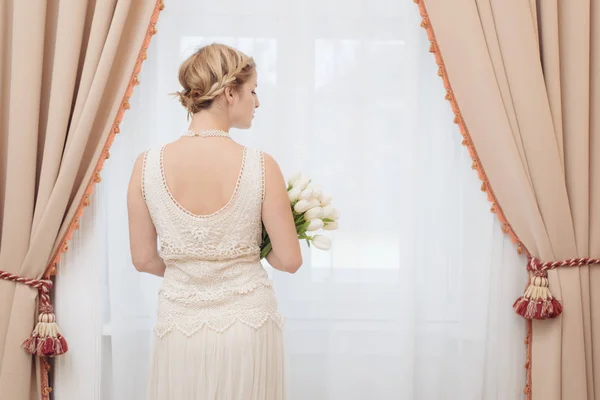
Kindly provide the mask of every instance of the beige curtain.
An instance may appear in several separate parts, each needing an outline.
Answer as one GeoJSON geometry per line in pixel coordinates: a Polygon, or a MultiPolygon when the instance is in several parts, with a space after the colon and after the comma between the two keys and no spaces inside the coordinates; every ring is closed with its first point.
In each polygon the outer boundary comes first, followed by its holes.
{"type": "MultiPolygon", "coordinates": [[[[496,0],[417,0],[435,46],[434,50],[442,67],[440,71],[451,87],[448,97],[454,104],[458,122],[473,153],[482,178],[489,184],[488,193],[500,218],[506,220],[505,231],[515,235],[530,253],[543,261],[561,261],[572,257],[600,257],[600,83],[600,6],[590,1],[496,0]]],[[[551,292],[565,304],[563,314],[555,319],[533,322],[531,356],[532,397],[537,400],[571,400],[594,399],[597,391],[600,397],[600,266],[556,269],[549,274],[551,292]]]]}
{"type": "MultiPolygon", "coordinates": [[[[41,277],[51,261],[56,261],[57,250],[64,250],[64,242],[82,209],[83,202],[106,155],[107,149],[126,104],[125,98],[130,95],[134,71],[139,70],[141,50],[146,46],[162,4],[154,0],[3,0],[0,4],[0,269],[30,279],[41,277]]],[[[38,399],[47,393],[40,393],[34,360],[20,347],[23,340],[30,335],[36,317],[37,291],[23,285],[0,280],[0,400],[38,399]]]]}

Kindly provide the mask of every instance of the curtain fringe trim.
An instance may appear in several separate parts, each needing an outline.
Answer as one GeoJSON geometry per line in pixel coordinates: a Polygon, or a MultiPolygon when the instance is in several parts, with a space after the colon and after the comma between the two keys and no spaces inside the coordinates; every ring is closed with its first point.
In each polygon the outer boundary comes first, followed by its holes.
{"type": "Polygon", "coordinates": [[[74,231],[78,229],[80,225],[79,222],[83,214],[86,207],[90,205],[90,197],[94,190],[95,184],[101,182],[100,172],[104,165],[105,160],[110,157],[109,151],[113,143],[116,136],[120,131],[119,126],[123,119],[124,114],[126,110],[130,109],[129,100],[133,92],[135,86],[139,85],[138,75],[141,70],[142,64],[147,57],[147,52],[152,36],[157,33],[156,26],[160,11],[164,10],[164,4],[162,0],[158,0],[154,9],[146,34],[127,88],[122,100],[108,137],[100,155],[91,177],[87,184],[84,194],[76,210],[75,214],[52,257],[48,265],[44,274],[45,280],[57,273],[56,269],[62,255],[68,251],[68,242],[72,239],[74,231]]]}
{"type": "MultiPolygon", "coordinates": [[[[450,83],[445,65],[437,41],[425,4],[425,0],[413,0],[418,5],[421,18],[421,26],[426,30],[430,45],[429,51],[434,54],[435,60],[438,66],[438,75],[442,78],[446,92],[445,98],[449,101],[454,115],[454,123],[458,125],[461,134],[463,138],[462,145],[466,146],[472,159],[472,168],[477,171],[478,177],[482,181],[481,190],[487,194],[487,199],[492,203],[490,211],[495,214],[502,225],[502,229],[503,233],[508,234],[512,242],[516,244],[518,253],[530,256],[529,252],[517,236],[501,208],[493,191],[478,155],[471,137],[459,107],[450,83]]],[[[532,329],[531,322],[528,322],[528,332],[526,340],[527,350],[527,360],[525,365],[527,377],[524,392],[526,395],[526,400],[532,400],[531,379],[531,339],[532,329]]]]}

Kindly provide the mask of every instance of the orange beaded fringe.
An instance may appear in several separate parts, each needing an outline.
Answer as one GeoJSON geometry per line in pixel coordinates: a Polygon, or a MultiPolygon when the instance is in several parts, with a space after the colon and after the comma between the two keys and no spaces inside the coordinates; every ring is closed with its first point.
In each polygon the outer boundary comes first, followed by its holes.
{"type": "MultiPolygon", "coordinates": [[[[157,0],[147,30],[128,85],[113,123],[111,130],[97,162],[92,176],[87,184],[84,194],[76,210],[75,214],[50,261],[43,275],[44,279],[49,279],[57,273],[56,269],[61,257],[68,249],[68,242],[72,239],[74,231],[79,228],[79,221],[83,214],[84,210],[90,203],[90,197],[93,192],[95,184],[101,181],[100,172],[104,165],[105,160],[109,158],[109,150],[113,142],[115,137],[120,131],[119,126],[122,121],[125,111],[130,108],[129,99],[133,92],[135,86],[139,84],[138,76],[141,70],[142,64],[147,57],[147,52],[152,36],[157,33],[156,26],[160,12],[164,9],[164,4],[162,0],[157,0]]],[[[52,389],[49,384],[49,377],[50,365],[48,361],[45,357],[40,357],[41,367],[41,396],[42,400],[49,400],[52,389]]]]}
{"type": "MultiPolygon", "coordinates": [[[[461,113],[452,89],[442,55],[439,49],[434,31],[431,25],[424,0],[413,0],[418,6],[422,19],[421,26],[426,30],[428,38],[430,42],[430,52],[434,54],[436,62],[438,66],[438,75],[442,78],[446,92],[445,98],[449,101],[454,115],[454,123],[458,125],[463,139],[462,144],[467,147],[470,155],[473,161],[472,168],[476,170],[482,183],[481,190],[487,194],[488,200],[492,203],[491,210],[498,218],[502,225],[502,231],[510,236],[513,243],[517,244],[517,250],[519,254],[525,253],[529,255],[528,251],[518,238],[499,205],[480,160],[471,137],[461,113]]],[[[524,391],[527,400],[531,400],[531,345],[532,323],[528,320],[526,341],[527,349],[527,359],[525,367],[527,372],[526,385],[524,391]]]]}
{"type": "Polygon", "coordinates": [[[122,121],[125,111],[130,109],[129,100],[133,92],[135,86],[139,85],[138,77],[143,62],[147,57],[147,52],[152,36],[157,33],[156,26],[159,14],[164,8],[164,4],[162,0],[158,0],[151,18],[146,34],[127,88],[107,139],[93,173],[87,185],[86,189],[74,216],[60,242],[44,274],[44,278],[47,279],[56,274],[56,267],[60,260],[63,253],[68,250],[68,243],[72,238],[74,231],[79,228],[79,221],[83,214],[85,207],[89,206],[90,202],[90,197],[93,192],[95,184],[101,182],[100,172],[104,165],[105,160],[110,157],[109,150],[113,143],[115,137],[120,131],[119,125],[122,121]]]}

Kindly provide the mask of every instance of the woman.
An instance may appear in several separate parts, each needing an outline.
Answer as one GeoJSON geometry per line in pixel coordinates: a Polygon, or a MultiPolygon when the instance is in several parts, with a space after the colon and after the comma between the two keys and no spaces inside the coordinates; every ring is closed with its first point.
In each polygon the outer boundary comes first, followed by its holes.
{"type": "Polygon", "coordinates": [[[179,77],[183,90],[177,93],[182,104],[192,117],[188,132],[175,142],[142,154],[136,162],[131,178],[128,200],[131,251],[133,263],[139,271],[165,277],[160,292],[149,397],[158,400],[281,400],[285,398],[282,324],[271,283],[260,262],[261,231],[263,223],[274,247],[267,259],[272,267],[292,274],[301,267],[302,259],[284,179],[277,163],[269,156],[234,142],[229,136],[230,128],[249,128],[259,103],[256,92],[257,76],[253,59],[228,46],[213,44],[202,48],[180,66],[179,77]]]}

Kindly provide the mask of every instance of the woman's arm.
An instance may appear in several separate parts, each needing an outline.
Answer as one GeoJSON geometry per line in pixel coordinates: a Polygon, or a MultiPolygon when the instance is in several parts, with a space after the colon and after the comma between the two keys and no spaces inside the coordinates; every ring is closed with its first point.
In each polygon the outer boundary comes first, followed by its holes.
{"type": "Polygon", "coordinates": [[[295,273],[299,269],[302,264],[302,257],[293,216],[284,178],[278,165],[274,159],[270,156],[265,154],[265,197],[263,205],[262,217],[263,223],[271,241],[272,246],[272,250],[267,257],[269,264],[279,270],[291,273],[295,273]]]}
{"type": "Polygon", "coordinates": [[[134,166],[129,185],[127,198],[131,257],[136,270],[163,277],[166,268],[164,262],[159,256],[157,246],[157,233],[154,225],[152,221],[145,201],[142,192],[142,172],[144,153],[137,158],[134,166]]]}

